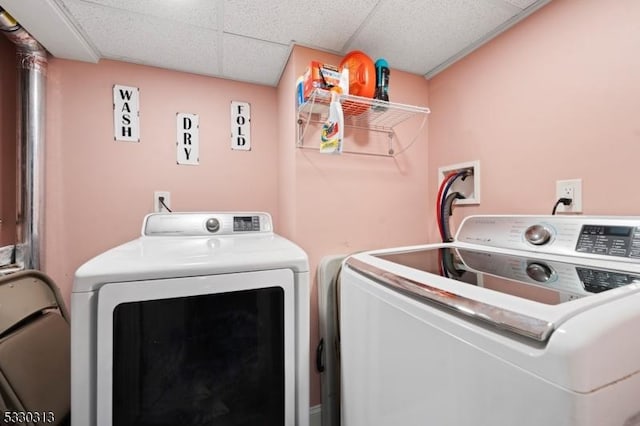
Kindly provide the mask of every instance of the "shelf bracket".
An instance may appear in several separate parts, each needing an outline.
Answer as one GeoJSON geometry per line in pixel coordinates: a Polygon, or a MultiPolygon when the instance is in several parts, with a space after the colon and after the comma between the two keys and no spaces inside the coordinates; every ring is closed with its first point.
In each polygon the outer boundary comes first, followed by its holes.
{"type": "Polygon", "coordinates": [[[304,121],[302,118],[298,118],[297,121],[297,147],[302,147],[304,144],[304,134],[307,126],[303,126],[304,121]]]}

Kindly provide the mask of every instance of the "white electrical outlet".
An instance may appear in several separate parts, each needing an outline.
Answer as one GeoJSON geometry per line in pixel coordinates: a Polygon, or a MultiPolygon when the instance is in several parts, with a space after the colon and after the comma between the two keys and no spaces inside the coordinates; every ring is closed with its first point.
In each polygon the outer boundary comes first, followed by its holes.
{"type": "Polygon", "coordinates": [[[572,202],[571,205],[567,206],[559,204],[556,211],[558,213],[582,213],[582,179],[572,179],[570,180],[560,180],[556,182],[556,201],[562,198],[571,198],[572,202]]]}
{"type": "Polygon", "coordinates": [[[166,209],[171,209],[170,196],[170,191],[154,191],[153,212],[170,212],[166,209]],[[161,196],[163,200],[163,204],[160,200],[161,196]]]}
{"type": "Polygon", "coordinates": [[[470,170],[472,174],[464,179],[459,178],[455,180],[449,189],[448,193],[458,192],[464,195],[465,199],[458,199],[454,201],[454,204],[459,205],[471,205],[480,204],[480,164],[479,160],[467,162],[441,167],[438,170],[438,186],[440,186],[445,177],[452,172],[457,172],[465,170],[470,170]]]}

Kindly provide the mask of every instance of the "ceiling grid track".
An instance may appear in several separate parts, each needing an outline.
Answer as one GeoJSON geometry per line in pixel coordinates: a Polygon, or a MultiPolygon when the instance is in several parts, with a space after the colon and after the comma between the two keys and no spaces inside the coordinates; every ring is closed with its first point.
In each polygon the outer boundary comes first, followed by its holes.
{"type": "Polygon", "coordinates": [[[358,27],[348,39],[345,43],[342,49],[343,52],[348,52],[351,50],[351,46],[354,41],[361,32],[366,25],[370,22],[371,18],[376,12],[380,6],[385,0],[378,0],[374,7],[370,11],[360,24],[358,27]]]}

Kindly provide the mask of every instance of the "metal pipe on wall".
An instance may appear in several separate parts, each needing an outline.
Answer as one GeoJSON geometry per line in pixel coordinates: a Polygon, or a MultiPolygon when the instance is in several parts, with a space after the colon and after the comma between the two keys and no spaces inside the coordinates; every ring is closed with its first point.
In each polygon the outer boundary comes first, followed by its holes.
{"type": "Polygon", "coordinates": [[[0,30],[17,46],[18,84],[17,108],[18,168],[17,256],[17,264],[24,269],[41,269],[43,242],[44,219],[43,215],[44,201],[44,150],[47,52],[15,19],[0,7],[0,30]]]}

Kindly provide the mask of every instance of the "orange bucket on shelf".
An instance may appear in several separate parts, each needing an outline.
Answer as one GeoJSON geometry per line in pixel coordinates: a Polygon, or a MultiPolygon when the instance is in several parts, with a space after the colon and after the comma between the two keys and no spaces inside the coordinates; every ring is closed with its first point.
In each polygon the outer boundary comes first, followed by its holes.
{"type": "MultiPolygon", "coordinates": [[[[349,94],[372,99],[375,93],[376,75],[375,65],[371,58],[361,51],[352,51],[347,54],[339,64],[339,70],[346,68],[349,70],[349,94]]],[[[370,109],[368,105],[362,105],[349,101],[344,101],[343,106],[345,115],[358,115],[370,109]]]]}

